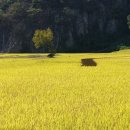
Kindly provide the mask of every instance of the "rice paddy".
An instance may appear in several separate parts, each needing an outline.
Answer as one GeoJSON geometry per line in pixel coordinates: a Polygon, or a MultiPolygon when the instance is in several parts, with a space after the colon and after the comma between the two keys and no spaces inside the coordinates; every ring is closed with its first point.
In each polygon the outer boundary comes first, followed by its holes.
{"type": "Polygon", "coordinates": [[[118,52],[97,54],[59,54],[54,58],[44,58],[46,54],[0,54],[0,130],[130,130],[130,50],[126,50],[118,52]],[[80,62],[82,58],[93,58],[97,65],[96,67],[82,67],[80,62]]]}

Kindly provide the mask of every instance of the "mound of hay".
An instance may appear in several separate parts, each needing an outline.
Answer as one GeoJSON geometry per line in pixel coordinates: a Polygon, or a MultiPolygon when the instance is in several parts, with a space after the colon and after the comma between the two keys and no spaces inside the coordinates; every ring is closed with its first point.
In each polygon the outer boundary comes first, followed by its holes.
{"type": "Polygon", "coordinates": [[[97,66],[97,63],[93,60],[95,59],[90,58],[88,59],[81,59],[81,65],[84,66],[97,66]]]}
{"type": "Polygon", "coordinates": [[[52,58],[55,56],[55,53],[50,53],[50,55],[49,53],[47,57],[52,58]]]}

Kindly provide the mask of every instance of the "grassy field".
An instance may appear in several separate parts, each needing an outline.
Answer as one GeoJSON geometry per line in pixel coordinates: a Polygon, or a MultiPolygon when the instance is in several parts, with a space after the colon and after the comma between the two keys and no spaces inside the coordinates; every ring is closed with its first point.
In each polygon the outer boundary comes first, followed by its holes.
{"type": "Polygon", "coordinates": [[[118,52],[102,54],[59,54],[54,58],[51,59],[39,57],[28,57],[29,54],[1,54],[0,57],[0,130],[130,130],[130,50],[126,50],[118,52]],[[94,58],[97,63],[97,67],[81,67],[80,60],[83,58],[94,58]],[[15,56],[19,56],[16,59],[15,56]]]}

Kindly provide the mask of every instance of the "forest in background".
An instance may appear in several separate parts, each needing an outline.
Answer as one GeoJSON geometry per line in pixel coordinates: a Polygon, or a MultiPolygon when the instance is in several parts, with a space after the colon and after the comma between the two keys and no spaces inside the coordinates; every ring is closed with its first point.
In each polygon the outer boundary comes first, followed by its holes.
{"type": "Polygon", "coordinates": [[[42,29],[51,28],[54,34],[54,38],[53,43],[55,46],[58,45],[57,51],[60,52],[107,52],[117,50],[122,46],[130,46],[130,32],[128,28],[127,21],[127,17],[130,12],[130,0],[0,0],[0,52],[47,52],[46,48],[42,48],[36,49],[32,40],[35,30],[42,29]]]}

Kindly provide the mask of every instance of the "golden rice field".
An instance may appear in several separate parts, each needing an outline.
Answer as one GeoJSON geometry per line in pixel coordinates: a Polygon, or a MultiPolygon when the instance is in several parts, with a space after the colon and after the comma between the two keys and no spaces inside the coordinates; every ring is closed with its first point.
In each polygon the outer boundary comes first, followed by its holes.
{"type": "MultiPolygon", "coordinates": [[[[31,54],[32,58],[25,57],[30,54],[0,54],[0,130],[130,130],[130,50],[103,54],[59,54],[54,58],[50,59],[46,58],[34,58],[31,54]],[[81,67],[80,62],[81,58],[98,58],[94,60],[97,62],[97,67],[81,67]],[[11,58],[16,55],[19,56],[25,56],[22,58],[11,58]]],[[[36,55],[42,55],[41,53],[36,55]]]]}

